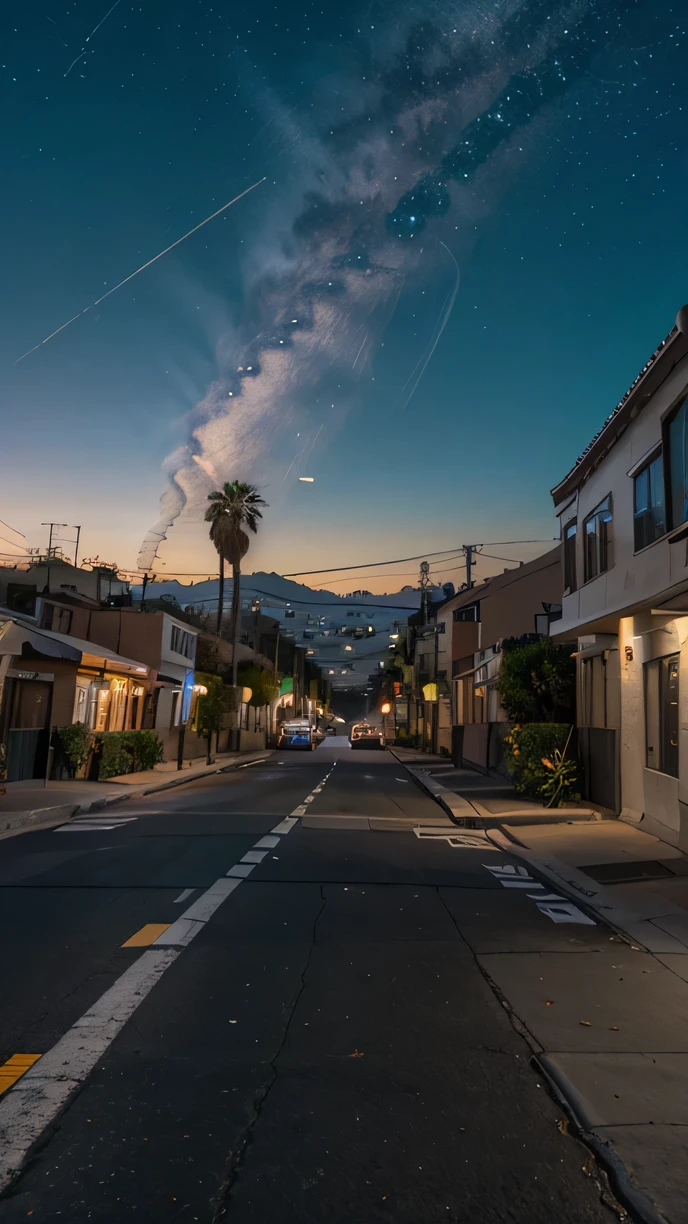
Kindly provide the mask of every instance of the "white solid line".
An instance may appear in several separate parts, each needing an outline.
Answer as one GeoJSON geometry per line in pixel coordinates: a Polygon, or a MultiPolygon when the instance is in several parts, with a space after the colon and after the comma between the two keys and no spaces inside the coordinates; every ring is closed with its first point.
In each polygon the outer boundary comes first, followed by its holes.
{"type": "MultiPolygon", "coordinates": [[[[294,813],[290,817],[285,818],[271,830],[272,833],[279,834],[287,834],[298,822],[294,817],[294,813]]],[[[296,814],[301,815],[303,814],[300,809],[296,809],[296,814]]]]}
{"type": "Polygon", "coordinates": [[[262,758],[255,761],[247,762],[241,765],[237,766],[237,769],[241,769],[253,766],[261,763],[265,763],[269,758],[262,758]]]}
{"type": "Polygon", "coordinates": [[[203,929],[205,922],[200,920],[192,920],[182,916],[169,926],[154,942],[153,946],[182,948],[190,943],[193,937],[203,929]]]}
{"type": "Polygon", "coordinates": [[[0,1190],[8,1184],[32,1145],[63,1108],[72,1093],[89,1074],[135,1010],[179,954],[174,948],[148,950],[123,973],[112,986],[0,1100],[0,1190]]]}
{"type": "MultiPolygon", "coordinates": [[[[299,817],[304,815],[307,810],[307,806],[304,804],[298,807],[291,812],[291,817],[299,817]]],[[[288,829],[284,830],[279,829],[279,825],[276,830],[272,831],[283,831],[288,832],[288,829]]]]}
{"type": "MultiPolygon", "coordinates": [[[[241,879],[230,879],[223,877],[215,882],[211,887],[199,897],[197,901],[184,912],[183,919],[189,921],[205,923],[226,899],[239,885],[241,879]]],[[[165,935],[169,935],[170,928],[158,939],[162,940],[165,935]]]]}
{"type": "Polygon", "coordinates": [[[256,865],[263,861],[269,851],[265,850],[258,850],[252,849],[245,854],[240,861],[242,863],[247,863],[256,865]]]}
{"type": "Polygon", "coordinates": [[[246,879],[256,864],[245,864],[239,863],[231,868],[227,873],[227,877],[236,877],[240,879],[246,879]]]}
{"type": "Polygon", "coordinates": [[[268,850],[277,847],[279,844],[279,837],[266,835],[259,840],[255,845],[255,849],[264,849],[268,850]]]}
{"type": "Polygon", "coordinates": [[[174,900],[173,904],[178,904],[182,902],[192,895],[195,889],[187,888],[174,900]]]}

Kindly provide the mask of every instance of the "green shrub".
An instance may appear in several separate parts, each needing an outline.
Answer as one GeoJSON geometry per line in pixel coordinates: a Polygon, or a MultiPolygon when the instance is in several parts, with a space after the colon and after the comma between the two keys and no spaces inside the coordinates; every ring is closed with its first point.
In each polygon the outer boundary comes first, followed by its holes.
{"type": "Polygon", "coordinates": [[[87,725],[79,721],[70,725],[56,728],[55,733],[58,739],[60,749],[69,766],[70,772],[73,778],[77,772],[87,761],[93,746],[93,734],[87,725]]]}
{"type": "Polygon", "coordinates": [[[533,635],[527,635],[525,639],[507,639],[504,643],[498,685],[500,700],[510,720],[520,723],[559,723],[573,720],[575,705],[575,683],[576,669],[570,646],[555,645],[548,636],[533,639],[533,635]]]}
{"type": "Polygon", "coordinates": [[[516,792],[541,801],[548,806],[559,806],[579,799],[577,788],[577,761],[568,755],[571,744],[572,728],[570,724],[544,723],[516,724],[505,738],[504,764],[513,781],[516,792]]]}
{"type": "Polygon", "coordinates": [[[150,730],[95,733],[95,739],[100,753],[98,779],[102,781],[112,777],[150,769],[163,758],[163,746],[155,732],[150,730]]]}

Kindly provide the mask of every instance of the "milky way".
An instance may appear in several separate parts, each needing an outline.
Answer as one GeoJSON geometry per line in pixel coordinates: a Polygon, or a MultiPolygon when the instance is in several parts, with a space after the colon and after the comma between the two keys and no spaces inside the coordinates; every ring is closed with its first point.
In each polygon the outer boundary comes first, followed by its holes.
{"type": "Polygon", "coordinates": [[[455,274],[443,245],[462,225],[461,192],[481,170],[518,145],[526,129],[580,82],[581,74],[618,29],[619,17],[615,4],[574,4],[553,16],[551,3],[535,2],[502,7],[499,17],[464,8],[429,21],[403,21],[397,8],[393,27],[377,32],[374,71],[337,92],[348,99],[344,115],[324,108],[319,128],[298,128],[297,120],[276,103],[270,120],[286,143],[300,142],[299,170],[285,198],[273,199],[251,239],[251,255],[246,263],[243,320],[218,346],[218,377],[189,418],[189,441],[167,460],[168,487],[161,501],[161,516],[142,544],[138,564],[149,569],[170,525],[181,512],[198,519],[209,490],[221,481],[238,477],[259,482],[278,469],[297,480],[301,456],[317,430],[332,437],[346,408],[354,403],[406,279],[429,267],[452,282],[455,274]]]}

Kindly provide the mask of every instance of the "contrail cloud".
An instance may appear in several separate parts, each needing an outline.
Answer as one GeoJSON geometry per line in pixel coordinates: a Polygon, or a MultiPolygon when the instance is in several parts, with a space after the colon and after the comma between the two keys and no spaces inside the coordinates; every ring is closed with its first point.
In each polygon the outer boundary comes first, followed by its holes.
{"type": "Polygon", "coordinates": [[[266,181],[266,177],[263,177],[206,218],[170,245],[134,271],[100,297],[78,313],[16,359],[16,365],[52,339],[78,319],[96,307],[108,297],[133,279],[218,216],[266,181]]]}

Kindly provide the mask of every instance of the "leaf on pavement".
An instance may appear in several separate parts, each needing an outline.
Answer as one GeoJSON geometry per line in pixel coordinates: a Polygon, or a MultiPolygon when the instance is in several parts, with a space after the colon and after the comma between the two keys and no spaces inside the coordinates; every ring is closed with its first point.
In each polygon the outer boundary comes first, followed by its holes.
{"type": "Polygon", "coordinates": [[[591,1022],[587,1020],[583,1020],[579,1021],[580,1026],[590,1027],[592,1026],[591,1022]]]}
{"type": "Polygon", "coordinates": [[[568,1134],[569,1125],[568,1118],[565,1116],[557,1120],[557,1126],[561,1133],[565,1135],[568,1134]]]}
{"type": "Polygon", "coordinates": [[[356,1049],[347,1057],[352,1058],[363,1058],[365,1054],[356,1049]]]}

